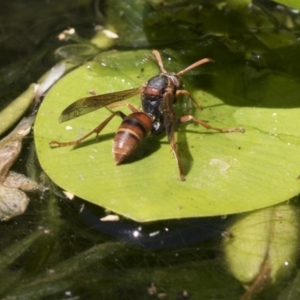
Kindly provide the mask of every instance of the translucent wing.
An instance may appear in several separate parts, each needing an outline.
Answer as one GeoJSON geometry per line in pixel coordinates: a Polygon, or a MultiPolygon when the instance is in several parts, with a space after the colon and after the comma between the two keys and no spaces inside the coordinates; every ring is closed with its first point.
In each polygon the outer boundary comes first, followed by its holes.
{"type": "Polygon", "coordinates": [[[164,124],[166,131],[167,137],[171,147],[176,160],[179,171],[180,178],[181,180],[185,180],[185,175],[180,161],[178,152],[176,148],[176,142],[174,134],[175,130],[175,127],[177,123],[177,118],[173,107],[174,99],[174,94],[170,92],[165,92],[163,96],[162,108],[164,120],[164,124]]]}
{"type": "Polygon", "coordinates": [[[63,122],[83,115],[101,108],[115,102],[124,100],[142,92],[142,87],[110,93],[100,95],[96,95],[80,99],[76,101],[63,110],[59,118],[59,122],[63,122]]]}
{"type": "Polygon", "coordinates": [[[174,135],[175,127],[177,123],[177,118],[174,109],[173,105],[174,103],[174,97],[172,93],[170,93],[166,92],[163,97],[162,108],[164,121],[164,125],[166,130],[166,134],[168,138],[169,142],[170,142],[174,139],[174,135]]]}

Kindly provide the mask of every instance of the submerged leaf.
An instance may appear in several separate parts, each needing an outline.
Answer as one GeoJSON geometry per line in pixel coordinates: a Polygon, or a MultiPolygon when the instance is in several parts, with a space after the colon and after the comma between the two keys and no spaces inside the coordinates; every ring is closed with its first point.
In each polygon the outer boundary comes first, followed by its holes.
{"type": "Polygon", "coordinates": [[[299,233],[299,213],[297,207],[286,203],[275,206],[240,215],[236,217],[233,223],[229,228],[229,233],[224,241],[224,250],[227,263],[230,271],[236,278],[248,288],[247,295],[255,293],[269,282],[277,282],[289,276],[295,268],[298,255],[299,233]]]}
{"type": "Polygon", "coordinates": [[[276,0],[276,2],[280,3],[289,7],[297,9],[300,9],[300,4],[298,0],[276,0]]]}
{"type": "Polygon", "coordinates": [[[34,84],[31,84],[26,91],[19,96],[5,108],[0,112],[0,134],[2,134],[6,131],[19,120],[32,103],[35,94],[34,89],[34,84]]]}

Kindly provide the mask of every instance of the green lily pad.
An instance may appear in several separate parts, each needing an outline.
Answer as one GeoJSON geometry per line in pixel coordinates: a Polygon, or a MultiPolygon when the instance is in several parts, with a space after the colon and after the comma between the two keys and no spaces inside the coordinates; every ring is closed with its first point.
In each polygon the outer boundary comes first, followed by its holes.
{"type": "MultiPolygon", "coordinates": [[[[179,153],[186,175],[186,181],[180,181],[178,169],[170,147],[165,136],[149,137],[129,162],[115,167],[112,155],[112,139],[121,121],[119,117],[115,117],[102,132],[97,140],[93,135],[80,145],[51,149],[49,145],[50,140],[71,141],[77,139],[90,131],[111,114],[108,109],[103,108],[75,119],[59,124],[58,119],[63,109],[76,100],[89,95],[88,90],[93,89],[98,95],[137,87],[159,72],[158,67],[144,57],[147,50],[135,52],[116,52],[102,53],[95,61],[89,62],[62,78],[48,93],[39,111],[34,128],[37,153],[42,167],[54,182],[65,190],[102,207],[140,222],[176,218],[222,215],[246,211],[269,206],[286,200],[299,193],[300,183],[298,178],[300,171],[299,131],[295,122],[300,110],[291,106],[283,107],[284,99],[289,104],[288,99],[297,99],[300,92],[300,85],[291,79],[270,73],[263,76],[264,84],[260,84],[260,80],[254,80],[254,75],[250,73],[248,81],[240,76],[240,67],[232,68],[228,73],[228,68],[220,63],[205,65],[199,68],[201,75],[195,77],[185,78],[185,83],[192,82],[198,89],[188,88],[199,102],[206,107],[203,111],[194,108],[193,114],[215,127],[229,128],[242,126],[246,129],[245,133],[222,133],[207,131],[204,127],[191,124],[179,126],[175,134],[179,153]],[[214,75],[202,74],[216,69],[214,75]],[[210,88],[202,90],[201,82],[210,88]],[[226,105],[222,100],[229,101],[226,105]]],[[[181,69],[173,60],[165,61],[166,70],[177,71],[181,69]]],[[[141,102],[138,95],[126,101],[139,107],[141,102]]],[[[190,105],[180,105],[179,110],[190,110],[190,105]]],[[[128,109],[121,106],[121,110],[128,114],[128,109]]],[[[181,103],[189,103],[186,98],[181,103]]]]}

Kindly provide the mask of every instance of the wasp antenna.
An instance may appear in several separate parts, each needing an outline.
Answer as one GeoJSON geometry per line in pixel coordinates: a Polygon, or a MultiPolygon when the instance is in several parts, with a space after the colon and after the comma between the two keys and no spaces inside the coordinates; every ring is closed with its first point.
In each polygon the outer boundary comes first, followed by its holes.
{"type": "Polygon", "coordinates": [[[167,73],[167,72],[164,68],[162,60],[160,54],[157,50],[153,50],[152,52],[155,56],[159,66],[162,73],[167,73]]]}
{"type": "Polygon", "coordinates": [[[181,76],[185,73],[203,64],[210,62],[216,62],[213,59],[209,58],[205,58],[203,59],[202,59],[194,63],[183,70],[177,73],[176,75],[181,76]]]}

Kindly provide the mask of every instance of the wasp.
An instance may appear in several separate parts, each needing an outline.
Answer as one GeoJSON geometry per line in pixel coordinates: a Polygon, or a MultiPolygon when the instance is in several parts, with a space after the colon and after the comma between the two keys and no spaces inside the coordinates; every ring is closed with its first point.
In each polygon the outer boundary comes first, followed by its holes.
{"type": "Polygon", "coordinates": [[[190,98],[199,109],[204,109],[187,90],[183,89],[183,82],[181,78],[183,74],[203,64],[214,61],[213,59],[205,58],[198,61],[177,73],[167,72],[164,67],[160,54],[156,49],[152,51],[156,59],[161,73],[153,77],[140,87],[101,95],[95,95],[80,99],[76,101],[63,110],[59,119],[60,122],[66,121],[93,111],[103,107],[111,108],[121,106],[127,106],[131,112],[128,116],[119,110],[114,112],[93,130],[77,140],[69,142],[50,141],[50,147],[76,145],[80,143],[92,134],[98,135],[113,118],[116,114],[122,118],[122,122],[117,131],[114,138],[112,150],[114,156],[115,164],[118,165],[128,158],[137,148],[140,143],[146,138],[149,133],[156,135],[165,132],[176,160],[179,171],[180,179],[185,181],[185,175],[178,154],[174,133],[177,125],[191,121],[201,125],[209,130],[213,130],[225,133],[230,132],[245,132],[242,127],[228,129],[224,129],[210,126],[209,124],[196,118],[192,115],[188,115],[177,117],[174,110],[174,105],[179,95],[184,95],[190,98]],[[138,109],[129,103],[123,103],[119,102],[138,94],[141,94],[141,109],[138,109]]]}

